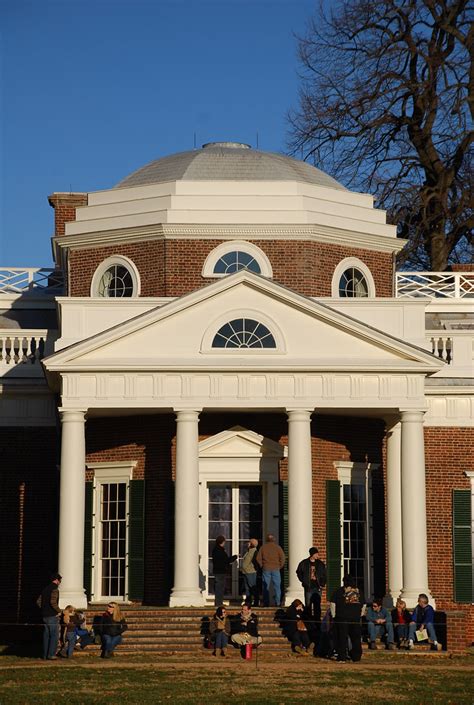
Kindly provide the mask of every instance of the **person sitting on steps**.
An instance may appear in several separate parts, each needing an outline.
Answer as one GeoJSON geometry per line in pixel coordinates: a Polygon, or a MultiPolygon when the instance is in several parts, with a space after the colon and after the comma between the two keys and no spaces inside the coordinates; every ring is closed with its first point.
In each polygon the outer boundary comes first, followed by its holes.
{"type": "Polygon", "coordinates": [[[366,617],[370,642],[368,648],[373,650],[377,649],[376,640],[377,636],[382,636],[386,634],[387,642],[387,648],[391,650],[395,649],[393,626],[390,612],[382,606],[382,600],[377,598],[373,600],[371,606],[368,607],[366,617]]]}
{"type": "Polygon", "coordinates": [[[225,650],[228,644],[228,639],[230,635],[231,631],[230,621],[224,606],[219,606],[211,619],[209,625],[209,632],[214,645],[213,656],[216,656],[216,650],[220,648],[220,653],[221,657],[226,657],[225,650]]]}
{"type": "Polygon", "coordinates": [[[428,604],[429,600],[427,594],[421,593],[418,597],[418,605],[414,610],[411,617],[411,621],[409,625],[408,644],[407,649],[411,651],[414,647],[414,642],[415,634],[418,630],[425,629],[431,642],[431,651],[438,651],[442,649],[441,644],[438,643],[436,633],[434,626],[434,610],[432,606],[428,604]]]}

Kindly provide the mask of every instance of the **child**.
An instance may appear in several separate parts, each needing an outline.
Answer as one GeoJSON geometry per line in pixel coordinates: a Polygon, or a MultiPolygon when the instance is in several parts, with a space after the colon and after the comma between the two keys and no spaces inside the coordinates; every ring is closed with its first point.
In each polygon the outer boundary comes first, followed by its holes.
{"type": "Polygon", "coordinates": [[[433,607],[428,604],[429,600],[426,594],[423,593],[418,595],[418,604],[412,614],[409,626],[409,640],[407,648],[409,650],[413,649],[415,633],[418,629],[426,629],[429,638],[432,643],[431,648],[432,651],[437,651],[441,650],[441,645],[438,643],[436,633],[434,627],[434,612],[433,607]]]}
{"type": "Polygon", "coordinates": [[[76,613],[76,609],[71,605],[69,605],[64,608],[61,621],[63,629],[62,630],[63,646],[60,652],[60,656],[67,658],[72,658],[73,653],[76,642],[76,629],[80,624],[78,615],[76,613]]]}

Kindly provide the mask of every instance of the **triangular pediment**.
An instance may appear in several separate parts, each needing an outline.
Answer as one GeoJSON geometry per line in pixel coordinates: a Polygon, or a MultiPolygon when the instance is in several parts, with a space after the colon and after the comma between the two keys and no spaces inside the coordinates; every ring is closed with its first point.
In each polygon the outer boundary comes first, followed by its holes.
{"type": "Polygon", "coordinates": [[[204,370],[253,368],[275,370],[294,369],[419,371],[431,374],[441,368],[442,363],[426,351],[369,326],[342,313],[321,302],[300,295],[272,281],[248,272],[239,272],[232,275],[59,351],[43,361],[48,372],[71,370],[166,370],[181,369],[204,370]],[[227,321],[242,316],[259,320],[275,335],[276,349],[216,349],[212,347],[212,340],[219,327],[227,321]]]}
{"type": "Polygon", "coordinates": [[[199,443],[199,458],[230,458],[269,457],[280,458],[284,456],[284,447],[274,441],[254,432],[239,426],[237,426],[225,431],[224,431],[204,440],[199,443]]]}

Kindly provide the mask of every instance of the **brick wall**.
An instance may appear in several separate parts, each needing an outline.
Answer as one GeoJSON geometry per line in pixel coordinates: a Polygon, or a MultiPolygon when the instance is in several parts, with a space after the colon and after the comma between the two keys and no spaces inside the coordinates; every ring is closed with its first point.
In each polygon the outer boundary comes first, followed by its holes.
{"type": "Polygon", "coordinates": [[[452,489],[470,489],[470,479],[463,475],[464,470],[471,469],[474,456],[474,434],[471,428],[427,427],[425,431],[426,481],[428,556],[429,578],[430,589],[436,601],[438,609],[446,611],[453,610],[465,613],[464,627],[468,644],[474,641],[474,609],[469,605],[464,605],[454,602],[453,585],[452,501],[452,489]]]}
{"type": "Polygon", "coordinates": [[[2,472],[0,476],[0,534],[2,542],[1,556],[2,596],[0,603],[0,621],[31,620],[38,616],[35,600],[48,581],[51,573],[57,571],[57,551],[59,480],[56,430],[52,428],[0,428],[0,456],[2,460],[2,472]]]}
{"type": "Polygon", "coordinates": [[[50,205],[55,209],[55,236],[64,236],[65,232],[65,223],[76,220],[76,207],[88,205],[88,193],[54,193],[48,198],[50,205]]]}
{"type": "MultiPolygon", "coordinates": [[[[70,254],[70,296],[89,296],[92,277],[99,263],[114,254],[124,255],[133,261],[141,275],[141,296],[181,296],[216,280],[202,278],[201,273],[205,260],[209,253],[223,241],[217,240],[191,240],[160,240],[87,249],[72,250],[70,254]]],[[[265,253],[271,262],[274,280],[302,294],[310,296],[331,296],[331,280],[336,265],[343,259],[350,256],[357,257],[365,263],[372,273],[375,283],[377,296],[392,296],[392,259],[390,254],[307,241],[254,241],[265,253]]]]}

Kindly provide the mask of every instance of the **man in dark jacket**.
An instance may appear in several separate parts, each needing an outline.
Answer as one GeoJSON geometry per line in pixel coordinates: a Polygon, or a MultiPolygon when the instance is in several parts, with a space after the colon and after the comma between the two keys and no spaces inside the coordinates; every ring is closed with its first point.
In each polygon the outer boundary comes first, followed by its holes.
{"type": "Polygon", "coordinates": [[[36,603],[40,609],[44,625],[43,638],[43,659],[51,660],[55,660],[59,636],[59,617],[61,613],[59,606],[59,592],[58,587],[62,579],[58,572],[51,576],[51,581],[43,590],[36,603]]]}
{"type": "Polygon", "coordinates": [[[243,646],[249,643],[259,646],[262,642],[262,638],[258,635],[258,618],[256,614],[252,612],[250,606],[246,604],[244,604],[238,617],[231,619],[231,628],[232,632],[231,641],[239,646],[243,646]]]}
{"type": "Polygon", "coordinates": [[[229,571],[230,564],[236,560],[238,556],[237,555],[229,556],[224,548],[226,541],[225,537],[223,535],[219,535],[215,541],[215,545],[212,552],[213,570],[215,581],[215,586],[214,590],[215,594],[215,607],[222,606],[224,598],[225,584],[225,578],[229,571]]]}
{"type": "Polygon", "coordinates": [[[362,655],[361,636],[361,614],[363,603],[363,599],[357,587],[357,582],[351,575],[346,575],[343,580],[343,586],[337,589],[331,596],[331,609],[334,617],[336,629],[337,647],[338,661],[348,661],[348,636],[351,641],[351,650],[349,654],[350,658],[355,662],[360,661],[362,655]]]}
{"type": "Polygon", "coordinates": [[[296,570],[297,576],[303,586],[305,594],[305,605],[310,614],[314,617],[318,623],[321,619],[321,599],[322,591],[326,583],[326,568],[324,563],[318,557],[318,549],[312,546],[309,550],[309,557],[301,561],[296,570]]]}

